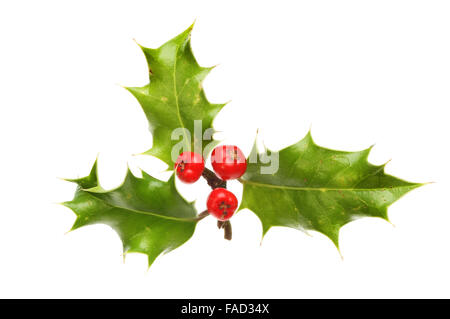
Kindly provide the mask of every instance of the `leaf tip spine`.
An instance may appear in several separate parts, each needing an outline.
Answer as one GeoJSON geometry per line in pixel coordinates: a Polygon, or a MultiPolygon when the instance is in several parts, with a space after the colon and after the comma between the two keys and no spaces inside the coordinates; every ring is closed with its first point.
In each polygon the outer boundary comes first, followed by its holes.
{"type": "Polygon", "coordinates": [[[187,30],[190,34],[193,29],[196,23],[197,19],[198,18],[195,18],[191,25],[190,25],[187,30]]]}

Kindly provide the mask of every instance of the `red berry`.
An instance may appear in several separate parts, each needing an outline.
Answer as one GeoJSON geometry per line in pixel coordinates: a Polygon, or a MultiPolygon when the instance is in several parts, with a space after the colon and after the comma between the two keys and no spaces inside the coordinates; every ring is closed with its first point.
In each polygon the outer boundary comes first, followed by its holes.
{"type": "Polygon", "coordinates": [[[235,179],[241,177],[245,173],[247,166],[246,158],[242,151],[236,146],[230,145],[222,145],[224,146],[219,146],[214,149],[211,156],[211,160],[212,166],[215,172],[221,179],[226,180],[235,179]]]}
{"type": "Polygon", "coordinates": [[[224,221],[230,219],[234,213],[238,206],[238,201],[235,195],[231,192],[223,188],[215,188],[210,194],[207,200],[207,206],[208,212],[219,220],[224,221]]]}
{"type": "Polygon", "coordinates": [[[177,175],[180,180],[185,183],[193,183],[197,181],[200,177],[204,169],[204,160],[202,155],[192,152],[184,152],[179,155],[176,162],[174,166],[177,175]]]}

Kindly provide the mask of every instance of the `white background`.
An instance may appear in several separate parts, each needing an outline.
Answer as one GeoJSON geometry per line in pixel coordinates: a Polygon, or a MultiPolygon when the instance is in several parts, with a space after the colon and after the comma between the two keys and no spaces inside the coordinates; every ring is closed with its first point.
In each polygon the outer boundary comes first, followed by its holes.
{"type": "MultiPolygon", "coordinates": [[[[1,153],[0,264],[0,297],[251,298],[376,297],[450,297],[450,255],[449,178],[450,34],[450,3],[446,1],[390,1],[379,1],[3,1],[0,5],[0,112],[1,153]],[[130,254],[123,263],[120,238],[107,225],[90,226],[67,234],[76,216],[68,209],[56,203],[72,199],[75,186],[58,178],[85,176],[99,153],[100,179],[104,188],[112,188],[121,182],[128,161],[133,171],[138,166],[159,178],[168,179],[164,164],[153,158],[132,155],[148,149],[152,143],[146,120],[136,100],[120,86],[139,86],[147,83],[147,69],[144,57],[133,39],[148,47],[157,47],[188,27],[195,20],[191,44],[199,63],[204,66],[219,64],[203,84],[211,102],[233,101],[217,116],[214,125],[222,134],[225,143],[235,143],[248,153],[258,127],[269,148],[279,149],[301,139],[312,125],[313,138],[322,146],[345,150],[360,150],[376,143],[369,160],[377,165],[388,161],[387,172],[411,181],[435,183],[412,192],[390,207],[389,215],[393,225],[381,220],[365,218],[346,225],[341,232],[342,261],[332,242],[317,232],[311,237],[293,229],[273,228],[260,245],[261,227],[258,217],[249,211],[242,211],[232,219],[234,239],[226,242],[211,217],[200,222],[192,239],[172,253],[159,257],[148,272],[145,255],[130,254]]],[[[203,180],[191,186],[180,185],[180,191],[188,199],[197,198],[198,210],[204,210],[208,188],[203,180]]],[[[232,187],[240,199],[241,187],[237,181],[232,187]]]]}

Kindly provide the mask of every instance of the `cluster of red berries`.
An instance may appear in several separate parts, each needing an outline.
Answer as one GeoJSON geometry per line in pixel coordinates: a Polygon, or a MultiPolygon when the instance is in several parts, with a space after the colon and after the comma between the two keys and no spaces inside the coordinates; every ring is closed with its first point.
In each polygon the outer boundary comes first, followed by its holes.
{"type": "MultiPolygon", "coordinates": [[[[225,145],[214,148],[211,157],[211,163],[217,177],[224,181],[239,178],[245,173],[247,166],[245,156],[241,150],[236,146],[225,145]]],[[[238,206],[238,201],[235,195],[226,189],[221,187],[217,187],[212,190],[207,199],[207,207],[208,213],[214,216],[220,221],[225,221],[231,218],[238,206]]],[[[205,164],[202,155],[192,152],[182,152],[179,156],[175,164],[175,170],[178,177],[182,182],[189,183],[194,183],[201,177],[205,169],[205,164]]]]}

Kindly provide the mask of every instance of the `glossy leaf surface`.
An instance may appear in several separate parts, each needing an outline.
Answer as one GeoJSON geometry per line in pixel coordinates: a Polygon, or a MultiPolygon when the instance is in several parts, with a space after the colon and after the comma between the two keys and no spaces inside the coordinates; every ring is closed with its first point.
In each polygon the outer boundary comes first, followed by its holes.
{"type": "Polygon", "coordinates": [[[126,177],[122,185],[112,190],[105,190],[99,185],[95,163],[89,175],[83,178],[72,180],[68,180],[78,184],[74,199],[63,204],[73,210],[77,217],[72,230],[88,225],[97,224],[106,224],[113,228],[119,235],[123,243],[124,253],[133,252],[143,253],[148,256],[149,266],[161,253],[170,251],[178,247],[188,240],[194,232],[196,224],[196,211],[192,203],[189,203],[178,194],[174,182],[174,175],[166,182],[158,180],[143,172],[143,178],[136,177],[128,170],[126,177]]]}
{"type": "MultiPolygon", "coordinates": [[[[199,66],[193,55],[190,42],[191,27],[155,50],[140,46],[148,62],[150,83],[143,87],[131,87],[127,88],[138,100],[147,118],[153,138],[153,147],[144,154],[152,155],[166,162],[171,170],[174,161],[171,157],[172,148],[181,141],[184,147],[184,151],[195,151],[204,150],[208,144],[212,142],[212,127],[213,119],[225,104],[213,104],[208,101],[202,86],[202,81],[212,69],[199,66]],[[198,133],[194,131],[195,121],[200,121],[198,133]],[[174,137],[172,134],[176,128],[182,129],[180,134],[176,132],[174,137]]],[[[211,148],[216,144],[211,144],[211,148]]]]}
{"type": "MultiPolygon", "coordinates": [[[[370,164],[367,160],[371,148],[358,152],[345,152],[327,149],[315,144],[309,132],[306,137],[297,143],[285,148],[278,152],[279,160],[279,168],[277,172],[272,174],[261,174],[261,167],[269,165],[261,163],[260,156],[255,164],[249,161],[246,173],[240,180],[244,187],[242,203],[239,209],[247,208],[255,213],[261,219],[264,235],[272,226],[284,226],[304,230],[314,230],[322,233],[329,237],[338,248],[340,228],[354,219],[362,217],[378,217],[388,220],[387,207],[408,192],[422,185],[420,184],[407,182],[384,173],[384,165],[378,166],[370,164]]],[[[255,145],[249,158],[254,158],[258,151],[255,145]]],[[[265,149],[261,154],[269,156],[273,153],[269,150],[265,149]]]]}

